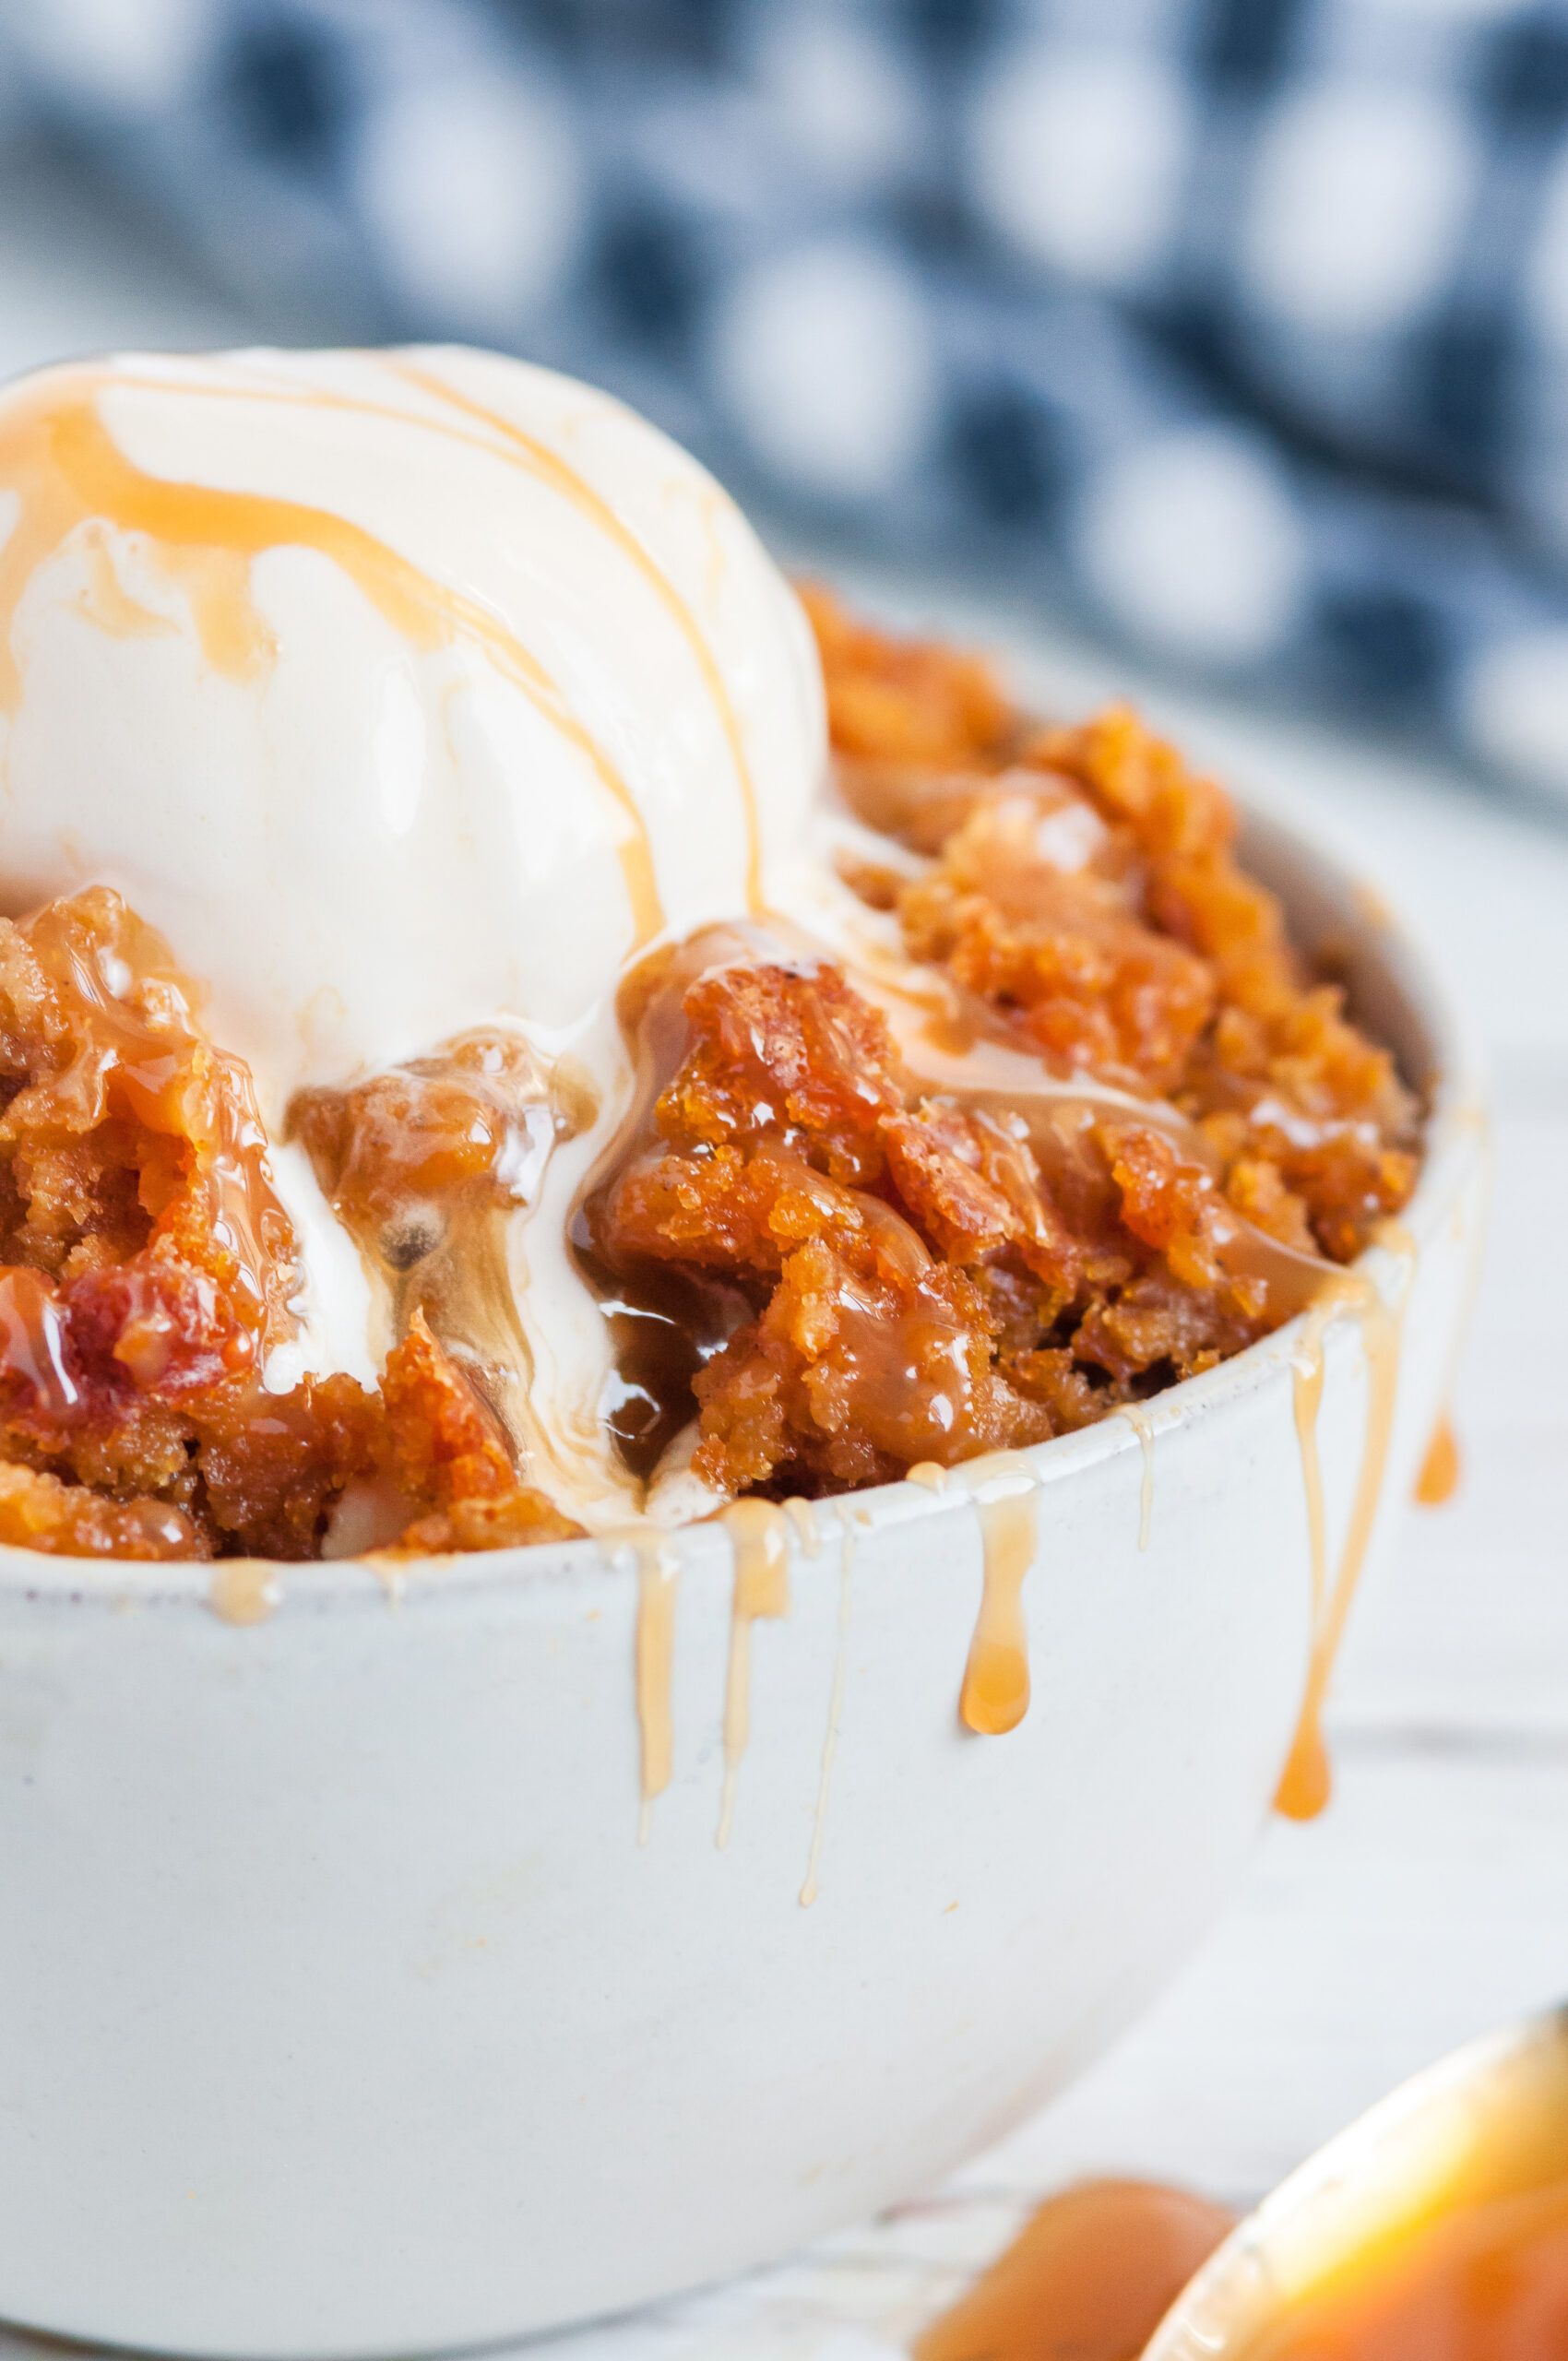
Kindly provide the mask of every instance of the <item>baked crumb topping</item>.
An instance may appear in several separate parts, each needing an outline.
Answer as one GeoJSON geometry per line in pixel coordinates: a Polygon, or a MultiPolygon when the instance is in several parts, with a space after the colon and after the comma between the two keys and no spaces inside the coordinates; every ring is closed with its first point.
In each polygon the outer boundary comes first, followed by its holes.
{"type": "MultiPolygon", "coordinates": [[[[608,1420],[637,1475],[680,1454],[715,1495],[829,1493],[1069,1431],[1217,1364],[1299,1310],[1313,1257],[1348,1262],[1414,1187],[1420,1131],[1414,1097],[1289,943],[1278,902],[1238,865],[1231,805],[1124,708],[1072,730],[1045,729],[1010,705],[986,664],[942,647],[890,640],[811,590],[840,789],[853,813],[891,841],[885,864],[856,859],[846,879],[889,922],[932,996],[914,1015],[789,937],[719,929],[646,961],[628,981],[624,1016],[647,1079],[646,1109],[582,1204],[575,1238],[620,1345],[621,1402],[608,1420]]],[[[487,1338],[505,1312],[505,1221],[531,1197],[552,1145],[591,1121],[512,1035],[481,1033],[345,1091],[303,1094],[290,1117],[329,1202],[386,1287],[396,1342],[376,1393],[340,1374],[268,1388],[268,1363],[297,1335],[295,1249],[244,1065],[208,1041],[166,944],[101,887],[0,927],[0,1540],[69,1554],[148,1559],[319,1555],[364,1502],[404,1556],[567,1537],[579,1530],[525,1479],[485,1385],[487,1338]]]]}
{"type": "Polygon", "coordinates": [[[516,1477],[498,1423],[416,1310],[375,1395],[339,1374],[267,1391],[266,1358],[293,1334],[293,1233],[267,1172],[265,1138],[245,1066],[206,1042],[166,944],[103,888],[51,905],[22,925],[0,922],[0,1540],[65,1554],[158,1560],[255,1554],[292,1560],[319,1554],[330,1509],[353,1484],[375,1484],[404,1512],[408,1553],[567,1536],[578,1529],[516,1477]]]}
{"type": "Polygon", "coordinates": [[[1042,1111],[1000,1092],[923,1087],[879,1011],[827,964],[736,964],[731,952],[678,992],[686,1039],[645,1140],[588,1209],[593,1261],[652,1314],[718,1283],[704,1356],[683,1377],[699,1416],[693,1470],[720,1493],[835,1491],[1066,1432],[1217,1364],[1301,1308],[1288,1259],[1245,1251],[1244,1227],[1290,1251],[1348,1262],[1408,1198],[1417,1172],[1417,1108],[1391,1060],[1347,1020],[1339,988],[1312,981],[1287,939],[1279,904],[1237,865],[1230,803],[1123,709],[1075,730],[1042,730],[1011,707],[976,658],[885,639],[814,590],[805,595],[823,656],[840,788],[857,815],[924,858],[916,874],[850,875],[873,906],[896,912],[907,951],[950,979],[971,1034],[1036,1057],[1058,1086],[1042,1111]],[[1107,1105],[1106,1083],[1164,1100],[1184,1121],[1107,1105]],[[1098,1086],[1075,1104],[1072,1077],[1098,1086]]]}

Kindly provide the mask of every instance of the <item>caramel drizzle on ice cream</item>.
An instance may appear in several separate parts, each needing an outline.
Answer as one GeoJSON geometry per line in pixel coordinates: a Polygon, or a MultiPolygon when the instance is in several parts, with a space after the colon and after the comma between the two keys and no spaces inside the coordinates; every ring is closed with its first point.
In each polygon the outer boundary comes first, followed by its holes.
{"type": "Polygon", "coordinates": [[[748,836],[747,900],[752,915],[762,916],[766,908],[761,880],[761,844],[756,797],[736,714],[711,650],[692,611],[636,536],[595,490],[547,445],[497,412],[466,396],[434,374],[403,362],[392,364],[397,374],[454,409],[488,426],[505,445],[495,454],[526,469],[585,516],[639,573],[672,619],[694,656],[726,739],[744,806],[748,836]]]}
{"type": "MultiPolygon", "coordinates": [[[[20,514],[0,553],[0,710],[16,711],[21,684],[10,635],[17,609],[37,568],[77,528],[98,519],[148,539],[162,569],[184,588],[207,659],[224,678],[255,678],[273,652],[270,635],[250,595],[250,564],[264,551],[281,546],[307,547],[337,564],[410,648],[425,654],[466,638],[481,647],[499,673],[522,692],[558,732],[584,754],[627,824],[619,849],[638,946],[656,936],[664,921],[647,829],[625,782],[538,658],[480,602],[432,576],[349,519],[299,502],[151,477],[125,458],[99,413],[99,396],[114,388],[158,390],[154,383],[86,368],[49,374],[40,385],[14,395],[0,426],[0,479],[20,495],[20,514]]],[[[234,392],[259,403],[285,400],[295,406],[371,409],[328,391],[284,395],[248,386],[234,392]]],[[[195,399],[223,398],[214,389],[186,381],[162,388],[195,399]]]]}

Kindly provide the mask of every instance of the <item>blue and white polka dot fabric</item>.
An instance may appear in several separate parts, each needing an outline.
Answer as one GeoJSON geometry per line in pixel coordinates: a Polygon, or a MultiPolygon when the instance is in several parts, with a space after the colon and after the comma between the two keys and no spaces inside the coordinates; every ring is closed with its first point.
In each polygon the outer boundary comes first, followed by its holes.
{"type": "Polygon", "coordinates": [[[1297,701],[1360,710],[1568,798],[1568,0],[0,0],[0,121],[43,120],[176,221],[209,267],[264,306],[282,296],[334,338],[448,334],[505,345],[611,384],[699,450],[746,496],[901,556],[967,565],[1079,608],[1146,655],[1297,701]]]}

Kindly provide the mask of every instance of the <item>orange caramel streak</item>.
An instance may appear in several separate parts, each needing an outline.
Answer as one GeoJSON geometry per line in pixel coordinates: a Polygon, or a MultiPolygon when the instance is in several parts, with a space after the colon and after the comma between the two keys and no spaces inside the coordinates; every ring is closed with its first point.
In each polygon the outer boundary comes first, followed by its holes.
{"type": "Polygon", "coordinates": [[[1031,1694],[1028,1627],[1022,1606],[1022,1587],[1035,1557],[1039,1536],[1039,1484],[1026,1453],[1005,1450],[983,1454],[949,1469],[934,1462],[917,1462],[907,1470],[907,1479],[941,1494],[968,1494],[975,1503],[982,1544],[982,1589],[959,1697],[959,1719],[980,1736],[1003,1736],[1017,1726],[1028,1712],[1031,1694]]]}
{"type": "Polygon", "coordinates": [[[787,1618],[790,1602],[787,1522],[780,1508],[763,1500],[739,1500],[721,1512],[720,1520],[730,1536],[734,1555],[731,1635],[722,1726],[724,1779],[716,1846],[726,1848],[732,1830],[739,1771],[750,1738],[751,1637],[754,1621],[787,1618]]]}
{"type": "Polygon", "coordinates": [[[1431,1438],[1414,1490],[1418,1504],[1431,1508],[1445,1504],[1455,1493],[1461,1477],[1461,1455],[1451,1420],[1446,1414],[1441,1418],[1431,1438]]]}
{"type": "MultiPolygon", "coordinates": [[[[499,672],[523,692],[562,736],[583,753],[630,825],[619,849],[639,948],[664,924],[647,832],[625,782],[566,703],[554,679],[481,603],[428,575],[363,528],[328,512],[275,497],[181,483],[146,475],[124,457],[98,413],[97,396],[110,380],[87,368],[71,374],[78,389],[68,395],[55,376],[46,386],[15,397],[0,429],[0,480],[21,492],[22,512],[0,555],[0,708],[14,713],[21,688],[10,638],[16,610],[37,566],[91,517],[149,538],[164,568],[185,587],[205,655],[217,670],[232,679],[250,679],[271,658],[273,642],[249,595],[250,563],[266,549],[289,545],[311,548],[336,563],[409,645],[427,653],[466,635],[481,644],[499,672]]],[[[355,407],[324,394],[318,406],[355,407]]],[[[178,390],[201,398],[204,389],[192,386],[178,390]]],[[[251,397],[264,403],[275,397],[257,389],[251,397]]]]}
{"type": "Polygon", "coordinates": [[[996,1453],[959,1469],[959,1477],[984,1487],[976,1500],[983,1543],[982,1595],[961,1689],[959,1711],[964,1725],[980,1736],[1001,1736],[1017,1726],[1028,1711],[1031,1691],[1027,1625],[1022,1608],[1022,1587],[1036,1551],[1039,1490],[1027,1461],[1019,1454],[996,1453]]]}
{"type": "MultiPolygon", "coordinates": [[[[1568,2180],[1559,2177],[1542,2185],[1485,2193],[1457,2190],[1437,2216],[1403,2229],[1391,2244],[1356,2256],[1318,2284],[1296,2290],[1265,2319],[1223,2333],[1223,2351],[1238,2361],[1439,2361],[1439,2356],[1486,2356],[1486,2361],[1561,2361],[1568,2307],[1568,2180]]],[[[1130,2361],[1234,2222],[1227,2210],[1179,2189],[1128,2181],[1082,2183],[1047,2201],[990,2270],[915,2342],[914,2361],[1130,2361]]]]}
{"type": "Polygon", "coordinates": [[[639,1736],[639,1776],[641,1809],[638,1843],[647,1844],[650,1831],[652,1803],[669,1786],[673,1772],[674,1736],[672,1690],[676,1606],[682,1564],[668,1532],[645,1521],[600,1536],[600,1548],[609,1557],[626,1549],[635,1560],[638,1585],[635,1643],[634,1684],[639,1736]]]}
{"type": "Polygon", "coordinates": [[[1039,2206],[1016,2241],[952,2308],[924,2331],[913,2346],[914,2361],[1134,2361],[1183,2285],[1229,2233],[1236,2218],[1226,2209],[1182,2190],[1127,2180],[1081,2182],[1039,2206]]]}
{"type": "Polygon", "coordinates": [[[587,481],[544,445],[499,414],[472,400],[433,374],[404,363],[393,363],[397,375],[493,429],[512,448],[496,456],[522,455],[529,471],[586,516],[639,573],[672,619],[693,653],[725,736],[743,801],[748,835],[747,900],[753,916],[765,915],[761,873],[761,840],[755,789],[736,715],[713,653],[693,612],[633,532],[587,481]]]}
{"type": "Polygon", "coordinates": [[[1400,1225],[1388,1221],[1380,1226],[1379,1241],[1406,1263],[1405,1289],[1397,1308],[1389,1309],[1375,1281],[1360,1273],[1347,1273],[1330,1280],[1309,1317],[1297,1370],[1296,1418],[1301,1451],[1313,1560],[1313,1639],[1307,1685],[1294,1741],[1276,1796],[1276,1809],[1296,1821],[1316,1817],[1325,1807],[1332,1792],[1332,1777],[1323,1731],[1325,1699],[1381,1502],[1397,1392],[1403,1310],[1413,1271],[1416,1245],[1400,1225]],[[1324,1584],[1322,1478],[1317,1466],[1315,1428],[1322,1390],[1322,1363],[1326,1326],[1347,1309],[1360,1323],[1367,1372],[1367,1398],[1361,1463],[1348,1527],[1332,1589],[1324,1584]]]}

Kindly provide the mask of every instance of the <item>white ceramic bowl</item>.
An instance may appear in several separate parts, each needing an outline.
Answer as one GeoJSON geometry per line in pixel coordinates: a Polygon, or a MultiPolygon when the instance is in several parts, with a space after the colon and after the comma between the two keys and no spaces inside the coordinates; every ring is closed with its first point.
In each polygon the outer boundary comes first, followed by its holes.
{"type": "MultiPolygon", "coordinates": [[[[751,1626],[750,1744],[737,1773],[731,1841],[718,1849],[734,1553],[724,1527],[692,1527],[674,1543],[673,1774],[640,1841],[636,1558],[582,1542],[432,1567],[397,1601],[364,1565],[287,1570],[271,1619],[237,1629],[211,1611],[203,1568],[139,1569],[0,1552],[0,2316],[79,2337],[212,2355],[331,2356],[449,2347],[604,2312],[772,2257],[937,2177],[1062,2087],[1150,1999],[1217,1913],[1268,1809],[1303,1689],[1313,1614],[1311,1557],[1293,1394],[1300,1323],[1154,1404],[1147,1548],[1140,1548],[1145,1443],[1123,1417],[1030,1453],[1039,1540],[1023,1596],[1034,1673],[1031,1710],[1009,1736],[975,1738],[955,1712],[980,1590],[981,1528],[972,1500],[905,1483],[821,1508],[791,1536],[789,1616],[751,1626]]],[[[1373,1554],[1403,1504],[1442,1402],[1479,1223],[1484,1149],[1467,1055],[1436,982],[1403,933],[1360,918],[1353,884],[1289,835],[1256,825],[1248,857],[1286,892],[1301,938],[1348,941],[1359,1005],[1420,1077],[1441,1075],[1424,1177],[1406,1218],[1415,1258],[1373,1250],[1364,1266],[1403,1311],[1404,1357],[1373,1554]]],[[[1367,1365],[1355,1321],[1331,1329],[1319,1434],[1332,1561],[1349,1520],[1366,1430],[1367,1365]]]]}

